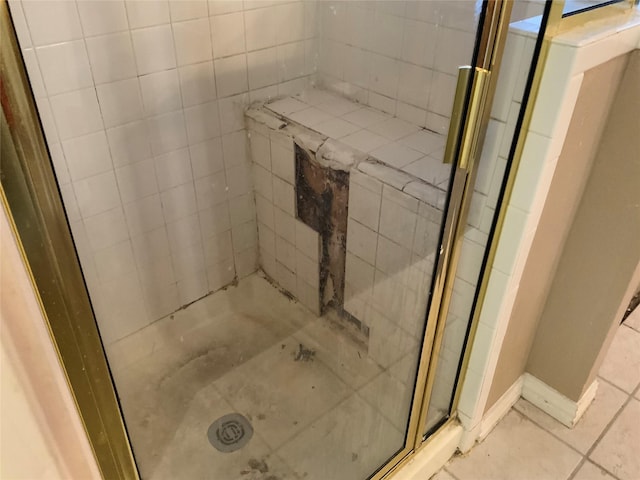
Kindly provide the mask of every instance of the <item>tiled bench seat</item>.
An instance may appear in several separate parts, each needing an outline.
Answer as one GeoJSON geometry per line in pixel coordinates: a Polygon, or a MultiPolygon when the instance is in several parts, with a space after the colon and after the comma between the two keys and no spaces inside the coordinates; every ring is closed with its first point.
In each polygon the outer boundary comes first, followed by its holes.
{"type": "Polygon", "coordinates": [[[369,355],[380,365],[389,366],[418,348],[423,326],[429,289],[446,196],[446,187],[450,167],[441,164],[444,137],[324,91],[311,90],[298,95],[252,106],[245,115],[250,141],[258,230],[260,266],[277,284],[318,315],[322,310],[321,266],[327,247],[320,234],[301,220],[296,196],[301,194],[296,156],[302,149],[309,153],[314,162],[322,167],[348,173],[348,206],[343,210],[346,217],[346,241],[342,252],[344,268],[344,304],[340,306],[368,332],[369,355]]]}

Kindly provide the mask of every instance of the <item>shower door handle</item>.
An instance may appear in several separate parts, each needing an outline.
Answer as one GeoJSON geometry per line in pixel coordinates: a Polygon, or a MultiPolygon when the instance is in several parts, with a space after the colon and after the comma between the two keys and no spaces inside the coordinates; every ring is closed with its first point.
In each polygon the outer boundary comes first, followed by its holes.
{"type": "Polygon", "coordinates": [[[450,122],[443,161],[446,164],[453,164],[456,154],[458,141],[463,124],[463,119],[466,95],[472,71],[472,66],[461,66],[458,70],[458,76],[450,122]]]}
{"type": "Polygon", "coordinates": [[[471,159],[475,158],[481,129],[479,124],[485,105],[489,82],[490,71],[478,67],[462,66],[459,70],[456,92],[448,136],[445,150],[444,163],[453,163],[457,155],[457,167],[463,170],[468,170],[471,159]],[[468,103],[465,100],[470,80],[472,82],[468,103]],[[457,149],[458,141],[462,131],[462,137],[457,149]]]}

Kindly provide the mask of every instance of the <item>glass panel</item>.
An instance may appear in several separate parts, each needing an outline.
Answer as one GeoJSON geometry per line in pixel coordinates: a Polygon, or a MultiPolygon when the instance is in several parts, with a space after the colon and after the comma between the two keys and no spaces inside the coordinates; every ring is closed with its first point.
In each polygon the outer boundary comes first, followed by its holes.
{"type": "Polygon", "coordinates": [[[43,4],[11,2],[15,19],[24,16],[31,29],[18,32],[63,199],[142,478],[256,478],[366,479],[406,445],[409,417],[425,323],[425,313],[446,205],[451,167],[441,163],[459,65],[470,64],[482,2],[414,1],[318,2],[209,1],[169,2],[154,0],[94,3],[53,1],[43,4]]]}
{"type": "MultiPolygon", "coordinates": [[[[484,257],[493,223],[499,195],[504,179],[512,142],[517,133],[516,126],[523,104],[525,87],[533,59],[538,33],[526,19],[531,15],[543,14],[544,4],[531,2],[526,8],[514,8],[511,18],[512,22],[507,37],[500,73],[482,153],[477,166],[477,174],[453,288],[453,294],[446,319],[442,346],[439,352],[434,383],[424,430],[426,436],[449,417],[462,360],[484,257]]],[[[480,325],[479,336],[483,333],[480,325]]]]}

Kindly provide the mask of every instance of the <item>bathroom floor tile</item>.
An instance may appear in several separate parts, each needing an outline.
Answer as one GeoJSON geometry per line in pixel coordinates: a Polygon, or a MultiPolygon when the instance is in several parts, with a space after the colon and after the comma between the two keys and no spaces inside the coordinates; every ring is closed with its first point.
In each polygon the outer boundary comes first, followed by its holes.
{"type": "Polygon", "coordinates": [[[514,408],[548,431],[584,454],[586,454],[628,398],[623,392],[604,381],[600,381],[595,399],[579,421],[573,428],[569,428],[560,423],[524,399],[519,399],[514,408]]]}
{"type": "Polygon", "coordinates": [[[404,434],[400,432],[374,408],[358,396],[354,395],[320,418],[276,452],[281,458],[287,458],[294,471],[306,480],[351,480],[366,478],[371,472],[371,465],[380,465],[402,448],[404,441],[404,434]]]}
{"type": "Polygon", "coordinates": [[[640,429],[638,425],[640,421],[640,401],[632,399],[625,407],[589,457],[592,461],[601,466],[622,480],[637,480],[640,476],[640,456],[637,449],[640,444],[640,429]]]}
{"type": "Polygon", "coordinates": [[[636,331],[640,333],[640,305],[634,309],[634,310],[625,320],[623,324],[636,331]]]}
{"type": "Polygon", "coordinates": [[[349,387],[311,353],[304,353],[314,351],[293,337],[288,337],[261,354],[247,362],[216,382],[217,387],[225,399],[241,413],[257,419],[254,423],[254,427],[271,448],[277,448],[340,402],[351,392],[349,387]]]}
{"type": "Polygon", "coordinates": [[[212,384],[198,394],[184,409],[184,416],[176,432],[161,453],[161,459],[155,471],[143,477],[155,480],[186,478],[208,478],[221,479],[226,478],[261,479],[266,471],[280,479],[292,480],[298,478],[282,459],[272,453],[266,444],[255,431],[247,444],[236,452],[226,453],[219,452],[211,445],[207,436],[208,427],[221,416],[236,412],[220,395],[212,384]]]}
{"type": "Polygon", "coordinates": [[[615,477],[612,476],[598,466],[586,460],[581,467],[577,471],[572,480],[615,480],[615,477]]]}
{"type": "Polygon", "coordinates": [[[623,324],[619,327],[611,344],[607,355],[600,369],[599,375],[628,393],[632,393],[636,387],[640,384],[640,333],[623,324]]]}
{"type": "Polygon", "coordinates": [[[567,479],[582,458],[579,454],[525,417],[512,409],[482,443],[473,448],[468,455],[454,459],[446,469],[458,479],[471,480],[510,480],[524,478],[530,480],[567,479]]]}
{"type": "Polygon", "coordinates": [[[357,332],[345,332],[343,324],[324,318],[319,318],[312,321],[302,329],[294,334],[294,338],[304,345],[316,351],[314,358],[323,363],[344,382],[354,388],[358,388],[371,380],[382,371],[381,367],[368,357],[366,344],[357,332]]]}

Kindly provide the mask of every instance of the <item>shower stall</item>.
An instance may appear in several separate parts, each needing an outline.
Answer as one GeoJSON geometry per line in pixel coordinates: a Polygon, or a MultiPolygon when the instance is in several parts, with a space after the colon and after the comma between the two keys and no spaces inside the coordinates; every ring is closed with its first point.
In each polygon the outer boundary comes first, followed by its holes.
{"type": "MultiPolygon", "coordinates": [[[[523,19],[542,13],[545,3],[488,1],[138,0],[117,1],[11,0],[8,7],[26,73],[24,85],[34,100],[51,161],[52,198],[62,205],[85,285],[74,293],[89,298],[128,438],[135,462],[132,473],[146,479],[380,479],[454,417],[457,397],[465,372],[475,299],[538,38],[523,19]]],[[[90,314],[81,329],[96,330],[90,314]]]]}

